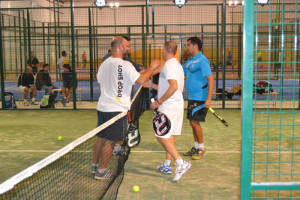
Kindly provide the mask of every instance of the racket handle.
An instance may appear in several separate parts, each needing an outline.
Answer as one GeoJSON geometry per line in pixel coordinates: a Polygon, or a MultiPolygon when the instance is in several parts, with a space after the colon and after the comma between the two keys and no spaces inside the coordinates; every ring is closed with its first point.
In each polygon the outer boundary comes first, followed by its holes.
{"type": "Polygon", "coordinates": [[[127,114],[128,120],[128,122],[131,122],[131,117],[130,110],[127,114]]]}
{"type": "Polygon", "coordinates": [[[215,111],[210,107],[209,106],[209,110],[211,113],[215,113],[215,111]]]}

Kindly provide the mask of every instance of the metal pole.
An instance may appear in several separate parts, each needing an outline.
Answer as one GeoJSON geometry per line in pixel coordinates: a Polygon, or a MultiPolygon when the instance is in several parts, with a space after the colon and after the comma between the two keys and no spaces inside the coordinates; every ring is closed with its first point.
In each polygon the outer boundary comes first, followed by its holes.
{"type": "Polygon", "coordinates": [[[241,79],[241,70],[242,62],[241,64],[242,54],[242,26],[243,25],[239,24],[239,29],[238,38],[239,36],[238,41],[238,77],[240,81],[241,79]]]}
{"type": "Polygon", "coordinates": [[[29,54],[28,52],[29,56],[28,56],[29,58],[29,66],[33,67],[32,66],[31,59],[31,40],[30,25],[30,16],[29,9],[27,9],[27,27],[28,35],[27,33],[28,38],[27,36],[28,40],[28,48],[29,54]]]}
{"type": "Polygon", "coordinates": [[[89,20],[89,49],[90,55],[89,53],[90,57],[90,101],[94,100],[93,99],[93,61],[94,63],[93,58],[93,48],[92,33],[93,33],[91,16],[91,9],[93,8],[88,8],[89,20]]]}
{"type": "Polygon", "coordinates": [[[216,68],[217,66],[216,71],[216,89],[220,88],[219,87],[219,5],[217,5],[217,39],[216,44],[217,42],[216,47],[217,45],[216,52],[216,68]]]}
{"type": "Polygon", "coordinates": [[[21,74],[22,76],[23,70],[23,66],[22,51],[22,43],[21,39],[22,41],[21,34],[21,15],[20,10],[18,10],[18,14],[19,20],[18,19],[19,23],[19,41],[20,45],[19,43],[20,47],[20,60],[21,74]]]}
{"type": "Polygon", "coordinates": [[[71,7],[70,5],[71,19],[71,34],[72,50],[72,66],[73,82],[73,108],[75,111],[76,107],[76,81],[75,76],[76,78],[75,65],[75,52],[74,47],[75,49],[74,32],[74,9],[73,0],[70,1],[71,7]]]}
{"type": "Polygon", "coordinates": [[[16,16],[14,16],[14,31],[15,45],[15,64],[16,74],[16,78],[18,75],[18,64],[17,51],[18,53],[17,48],[17,35],[16,20],[16,16]]]}
{"type": "Polygon", "coordinates": [[[152,35],[153,33],[152,38],[154,38],[155,30],[155,18],[154,7],[152,4],[152,35]]]}
{"type": "Polygon", "coordinates": [[[146,0],[146,34],[149,35],[149,0],[146,0]]]}
{"type": "Polygon", "coordinates": [[[144,27],[144,6],[141,7],[142,11],[142,56],[143,60],[142,63],[143,61],[143,66],[146,66],[146,43],[144,27]]]}
{"type": "Polygon", "coordinates": [[[46,46],[45,41],[45,27],[44,22],[42,23],[43,29],[43,60],[45,63],[46,59],[46,51],[45,44],[46,46]]]}
{"type": "Polygon", "coordinates": [[[2,44],[2,17],[3,17],[1,13],[1,10],[0,13],[0,66],[1,82],[1,96],[2,104],[2,108],[3,110],[5,105],[4,96],[4,91],[5,93],[4,84],[5,84],[4,81],[4,69],[3,71],[4,67],[3,59],[2,44]]]}
{"type": "Polygon", "coordinates": [[[223,1],[222,10],[222,87],[222,109],[226,108],[225,107],[225,80],[226,82],[225,75],[225,66],[226,68],[225,61],[225,52],[226,44],[225,46],[226,28],[226,0],[223,1]]]}
{"type": "MultiPolygon", "coordinates": [[[[53,1],[54,13],[54,27],[55,25],[54,32],[54,39],[55,39],[54,43],[55,47],[54,46],[55,56],[55,66],[56,66],[57,63],[57,35],[56,20],[56,10],[55,1],[53,1]]],[[[57,68],[58,67],[55,67],[55,71],[56,73],[55,72],[56,77],[56,81],[58,81],[58,77],[57,68]]]]}
{"type": "Polygon", "coordinates": [[[240,188],[240,199],[251,200],[251,173],[252,151],[252,131],[253,115],[252,111],[253,107],[253,63],[254,41],[254,1],[245,1],[244,7],[243,28],[243,66],[248,66],[243,68],[243,82],[242,105],[242,109],[241,113],[242,119],[242,135],[241,158],[241,168],[240,175],[241,179],[240,188]]]}
{"type": "Polygon", "coordinates": [[[25,11],[23,10],[22,9],[23,13],[23,22],[24,36],[24,52],[25,64],[25,68],[27,64],[26,60],[28,59],[26,59],[27,57],[27,50],[26,45],[27,47],[26,32],[26,24],[25,15],[25,11]]]}

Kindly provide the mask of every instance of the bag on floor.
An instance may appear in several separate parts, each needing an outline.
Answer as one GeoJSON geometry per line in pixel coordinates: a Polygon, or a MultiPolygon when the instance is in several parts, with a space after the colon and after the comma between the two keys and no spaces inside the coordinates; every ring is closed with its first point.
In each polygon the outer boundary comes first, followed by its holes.
{"type": "Polygon", "coordinates": [[[9,92],[4,92],[4,108],[9,109],[15,109],[17,108],[13,93],[9,92]]]}
{"type": "Polygon", "coordinates": [[[44,95],[42,99],[40,104],[40,108],[44,109],[51,108],[55,108],[55,95],[51,93],[48,93],[44,95]]]}

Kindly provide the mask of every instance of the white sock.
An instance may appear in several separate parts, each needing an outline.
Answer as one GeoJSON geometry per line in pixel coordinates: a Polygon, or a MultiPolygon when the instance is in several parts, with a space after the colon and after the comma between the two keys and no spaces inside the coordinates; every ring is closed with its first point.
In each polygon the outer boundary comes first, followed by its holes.
{"type": "Polygon", "coordinates": [[[177,166],[182,165],[183,165],[183,161],[182,158],[178,158],[176,161],[177,166]]]}
{"type": "Polygon", "coordinates": [[[164,164],[165,166],[170,165],[171,161],[172,160],[165,160],[164,164]]]}
{"type": "Polygon", "coordinates": [[[92,163],[92,166],[98,166],[98,164],[92,163]]]}
{"type": "Polygon", "coordinates": [[[204,143],[200,143],[202,144],[199,144],[199,148],[200,150],[204,150],[204,143]]]}
{"type": "Polygon", "coordinates": [[[197,142],[193,143],[195,144],[195,148],[198,149],[199,149],[199,143],[197,142]]]}
{"type": "Polygon", "coordinates": [[[32,102],[35,101],[35,98],[32,98],[32,102]]]}

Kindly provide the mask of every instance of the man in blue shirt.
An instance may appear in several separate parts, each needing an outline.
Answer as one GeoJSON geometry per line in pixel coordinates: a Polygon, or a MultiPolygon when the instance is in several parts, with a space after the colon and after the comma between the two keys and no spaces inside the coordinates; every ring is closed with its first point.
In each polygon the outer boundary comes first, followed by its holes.
{"type": "Polygon", "coordinates": [[[208,110],[211,104],[211,100],[213,92],[214,84],[214,78],[211,71],[209,62],[205,56],[201,53],[202,45],[201,40],[197,37],[192,37],[187,40],[187,52],[192,56],[185,64],[183,68],[186,76],[186,86],[188,94],[188,107],[187,118],[190,120],[190,124],[193,130],[195,145],[191,150],[183,154],[185,156],[190,156],[196,160],[201,159],[205,154],[202,129],[200,123],[201,122],[205,122],[205,118],[208,110]]]}
{"type": "MultiPolygon", "coordinates": [[[[138,65],[129,58],[128,59],[128,55],[130,55],[132,49],[131,44],[131,40],[130,38],[126,36],[122,36],[127,42],[127,44],[125,46],[126,50],[126,54],[128,54],[122,59],[128,61],[135,67],[135,68],[137,72],[140,72],[141,70],[138,65]]],[[[102,61],[103,63],[107,58],[111,57],[112,54],[110,50],[103,58],[102,61]]]]}

